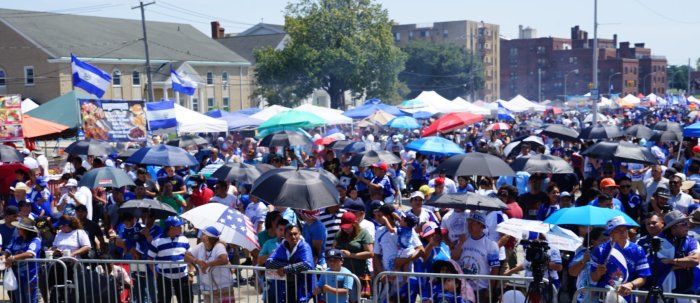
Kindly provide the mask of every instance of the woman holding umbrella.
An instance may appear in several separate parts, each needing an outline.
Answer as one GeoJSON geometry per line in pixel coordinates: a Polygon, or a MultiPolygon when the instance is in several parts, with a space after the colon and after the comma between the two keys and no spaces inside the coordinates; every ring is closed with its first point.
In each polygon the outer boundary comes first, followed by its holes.
{"type": "Polygon", "coordinates": [[[301,272],[314,269],[314,260],[311,247],[305,241],[301,235],[301,231],[298,226],[289,224],[285,229],[284,239],[277,248],[271,255],[265,263],[268,274],[280,277],[285,277],[285,280],[271,278],[267,279],[273,288],[268,291],[268,302],[289,303],[294,302],[303,303],[311,299],[313,287],[316,284],[314,275],[306,276],[301,272]]]}
{"type": "Polygon", "coordinates": [[[202,230],[202,241],[185,253],[185,261],[191,264],[196,265],[201,272],[199,276],[202,290],[209,291],[203,295],[205,301],[218,302],[222,302],[222,299],[233,296],[230,286],[235,282],[231,274],[230,269],[221,267],[212,269],[212,267],[225,265],[229,265],[228,253],[225,246],[219,239],[221,234],[219,230],[213,226],[209,226],[202,230]],[[209,273],[210,269],[213,272],[209,273]]]}

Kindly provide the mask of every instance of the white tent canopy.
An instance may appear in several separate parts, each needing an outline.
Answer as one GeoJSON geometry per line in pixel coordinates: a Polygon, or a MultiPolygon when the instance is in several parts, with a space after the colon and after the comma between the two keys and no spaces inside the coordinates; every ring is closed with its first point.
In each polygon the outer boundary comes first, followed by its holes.
{"type": "Polygon", "coordinates": [[[513,112],[521,112],[530,111],[535,110],[533,111],[544,112],[547,107],[534,102],[527,100],[524,96],[518,95],[507,102],[503,102],[499,101],[500,104],[507,109],[513,112]]]}
{"type": "Polygon", "coordinates": [[[608,98],[601,96],[601,100],[598,104],[598,107],[613,107],[614,104],[612,100],[608,98]]]}
{"type": "Polygon", "coordinates": [[[25,113],[29,111],[38,107],[40,106],[37,104],[32,100],[28,98],[25,98],[21,103],[21,107],[22,113],[25,113]]]}
{"type": "Polygon", "coordinates": [[[342,115],[342,111],[325,107],[316,106],[311,104],[303,104],[293,109],[315,114],[321,117],[327,121],[327,125],[350,124],[353,122],[352,118],[342,115]]]}
{"type": "Polygon", "coordinates": [[[457,111],[459,111],[459,107],[454,104],[449,100],[443,97],[434,91],[424,91],[413,99],[418,100],[423,102],[442,113],[447,113],[457,111]]]}
{"type": "Polygon", "coordinates": [[[637,97],[631,94],[627,94],[623,99],[622,97],[623,102],[627,104],[630,104],[635,105],[640,104],[641,100],[637,97]]]}
{"type": "Polygon", "coordinates": [[[491,110],[474,104],[467,101],[460,97],[457,97],[451,102],[460,109],[458,110],[462,112],[467,112],[475,114],[487,115],[491,115],[491,110]]]}
{"type": "Polygon", "coordinates": [[[254,118],[260,120],[265,121],[269,119],[273,116],[277,114],[283,112],[288,111],[291,109],[286,107],[277,105],[273,105],[268,107],[267,107],[262,110],[259,112],[250,116],[252,118],[254,118]]]}
{"type": "Polygon", "coordinates": [[[687,101],[698,104],[700,104],[700,100],[699,100],[693,96],[689,96],[687,99],[687,101]]]}
{"type": "Polygon", "coordinates": [[[178,124],[178,133],[201,133],[224,132],[228,132],[228,125],[226,121],[213,118],[186,108],[176,103],[175,106],[175,113],[178,124]]]}

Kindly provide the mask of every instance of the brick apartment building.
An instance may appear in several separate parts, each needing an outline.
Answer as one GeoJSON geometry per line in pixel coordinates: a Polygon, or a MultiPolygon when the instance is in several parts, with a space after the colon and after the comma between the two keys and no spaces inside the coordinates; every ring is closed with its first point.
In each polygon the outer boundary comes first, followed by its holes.
{"type": "MultiPolygon", "coordinates": [[[[587,32],[582,30],[577,25],[571,28],[571,38],[535,37],[529,35],[522,29],[518,39],[501,39],[501,98],[507,100],[519,94],[531,100],[563,100],[567,96],[587,94],[590,90],[592,81],[592,51],[593,39],[589,39],[587,32]]],[[[666,57],[652,55],[650,48],[645,48],[644,43],[631,44],[627,42],[618,43],[616,34],[612,39],[598,39],[599,55],[599,69],[598,80],[600,93],[605,96],[611,93],[624,95],[641,93],[645,95],[652,93],[663,95],[666,91],[666,57]]]]}
{"type": "Polygon", "coordinates": [[[497,100],[501,91],[500,64],[501,56],[499,39],[500,33],[499,25],[465,20],[458,21],[438,22],[427,24],[410,24],[396,25],[392,27],[395,43],[399,46],[404,46],[414,41],[421,40],[437,43],[453,43],[473,52],[481,63],[483,67],[484,85],[483,90],[476,91],[466,97],[475,100],[481,99],[488,102],[497,100]]]}

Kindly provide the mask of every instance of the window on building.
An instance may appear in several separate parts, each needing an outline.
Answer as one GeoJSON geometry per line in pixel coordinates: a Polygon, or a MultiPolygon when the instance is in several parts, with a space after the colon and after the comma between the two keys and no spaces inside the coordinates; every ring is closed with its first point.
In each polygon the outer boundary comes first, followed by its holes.
{"type": "Polygon", "coordinates": [[[447,38],[448,36],[448,30],[446,29],[444,30],[443,31],[443,38],[447,38]]]}
{"type": "Polygon", "coordinates": [[[628,67],[624,67],[624,74],[628,74],[628,67]]]}
{"type": "Polygon", "coordinates": [[[224,97],[223,100],[223,110],[228,111],[230,110],[230,101],[229,97],[224,97]]]}
{"type": "Polygon", "coordinates": [[[546,48],[543,46],[538,46],[537,49],[537,54],[540,55],[544,55],[546,51],[546,48]]]}
{"type": "Polygon", "coordinates": [[[214,80],[213,77],[213,72],[207,72],[206,77],[206,84],[209,85],[213,85],[214,80]]]}
{"type": "Polygon", "coordinates": [[[141,84],[140,76],[140,72],[138,71],[133,71],[132,74],[132,82],[133,86],[140,86],[141,84]]]}
{"type": "Polygon", "coordinates": [[[198,98],[193,98],[192,101],[192,110],[198,112],[199,112],[199,103],[198,98]]]}
{"type": "Polygon", "coordinates": [[[207,100],[207,109],[209,110],[213,109],[214,105],[214,99],[213,97],[209,97],[207,100]]]}
{"type": "Polygon", "coordinates": [[[24,69],[25,86],[30,86],[34,85],[34,70],[33,66],[25,66],[24,69]]]}
{"type": "Polygon", "coordinates": [[[414,36],[413,32],[411,32],[413,31],[409,32],[409,35],[408,40],[411,41],[413,40],[414,36]]]}
{"type": "Polygon", "coordinates": [[[510,48],[510,55],[513,56],[517,56],[518,54],[518,48],[514,47],[510,48]]]}
{"type": "Polygon", "coordinates": [[[425,30],[421,32],[421,36],[424,37],[430,37],[430,32],[429,30],[425,30]]]}
{"type": "Polygon", "coordinates": [[[222,75],[222,83],[225,85],[227,85],[229,80],[229,76],[227,72],[223,72],[222,75]]]}
{"type": "Polygon", "coordinates": [[[577,64],[577,57],[569,57],[569,63],[572,64],[577,64]]]}
{"type": "Polygon", "coordinates": [[[399,32],[395,32],[393,33],[394,39],[397,42],[399,42],[401,38],[401,36],[399,32]]]}
{"type": "Polygon", "coordinates": [[[121,72],[118,70],[114,70],[112,74],[112,80],[113,86],[121,86],[121,72]]]}
{"type": "Polygon", "coordinates": [[[2,87],[6,86],[6,74],[4,70],[2,69],[0,69],[0,87],[2,87]]]}

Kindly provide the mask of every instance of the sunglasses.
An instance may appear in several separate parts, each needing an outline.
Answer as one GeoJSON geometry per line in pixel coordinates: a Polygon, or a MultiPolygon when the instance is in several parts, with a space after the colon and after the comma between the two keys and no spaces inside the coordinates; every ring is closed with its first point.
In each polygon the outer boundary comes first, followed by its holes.
{"type": "Polygon", "coordinates": [[[631,185],[620,185],[620,188],[631,188],[631,185]]]}
{"type": "Polygon", "coordinates": [[[677,181],[676,181],[669,181],[669,185],[673,184],[676,185],[681,183],[677,181]]]}

